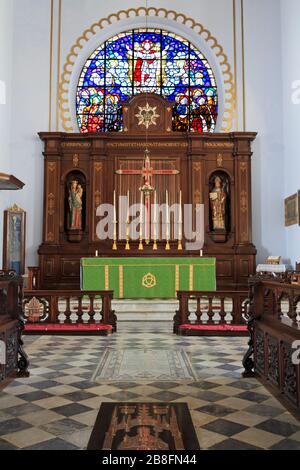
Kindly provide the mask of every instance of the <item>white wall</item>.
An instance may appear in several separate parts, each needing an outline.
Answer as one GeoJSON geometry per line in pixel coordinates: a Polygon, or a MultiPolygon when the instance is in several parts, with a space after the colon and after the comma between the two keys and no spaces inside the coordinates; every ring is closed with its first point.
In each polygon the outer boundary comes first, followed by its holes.
{"type": "MultiPolygon", "coordinates": [[[[253,173],[253,197],[254,241],[259,251],[258,261],[268,254],[285,254],[285,232],[283,226],[283,215],[282,202],[284,191],[282,153],[281,59],[280,24],[280,0],[245,0],[245,13],[246,131],[258,131],[259,136],[254,148],[253,173]]],[[[13,195],[14,201],[20,204],[27,212],[28,220],[26,265],[32,265],[37,262],[36,251],[41,240],[42,222],[43,161],[42,146],[36,135],[38,131],[49,130],[49,102],[50,18],[50,0],[13,0],[15,5],[13,25],[14,35],[13,94],[11,145],[12,171],[27,184],[23,191],[13,195]]],[[[146,2],[135,0],[111,0],[107,2],[95,0],[61,0],[61,34],[59,42],[59,0],[54,0],[53,46],[52,63],[52,95],[51,130],[57,130],[57,76],[62,70],[71,47],[80,35],[96,21],[122,9],[144,6],[146,2]]],[[[149,6],[162,7],[184,13],[204,25],[222,45],[234,72],[234,62],[235,54],[233,28],[233,0],[149,0],[149,6]]],[[[241,39],[241,0],[236,0],[236,14],[237,36],[236,52],[238,91],[238,126],[232,129],[243,130],[242,44],[241,39]]],[[[10,5],[12,0],[1,0],[10,5]]],[[[63,129],[58,121],[58,131],[63,129]]]]}
{"type": "MultiPolygon", "coordinates": [[[[0,0],[0,81],[5,82],[6,98],[6,104],[0,104],[0,172],[10,173],[10,154],[9,135],[11,120],[12,96],[12,62],[13,40],[13,3],[6,0],[0,0]]],[[[2,241],[3,237],[3,218],[2,216],[3,210],[7,208],[10,199],[8,191],[0,191],[0,240],[2,241]]],[[[0,267],[2,267],[2,242],[0,244],[0,267]]]]}
{"type": "Polygon", "coordinates": [[[37,249],[42,237],[43,172],[43,159],[42,152],[43,148],[36,132],[42,130],[48,130],[49,102],[49,55],[50,35],[49,31],[50,5],[49,0],[15,0],[14,21],[14,52],[12,88],[13,86],[12,109],[11,144],[11,171],[26,184],[22,191],[15,192],[11,196],[16,203],[26,210],[27,214],[26,247],[26,265],[36,265],[37,259],[37,249]]]}
{"type": "MultiPolygon", "coordinates": [[[[298,81],[297,88],[300,89],[300,61],[299,52],[300,30],[299,24],[300,18],[300,4],[299,0],[281,0],[283,52],[282,68],[284,72],[283,79],[284,141],[285,183],[284,196],[287,197],[300,190],[300,91],[297,92],[297,103],[293,102],[292,95],[294,91],[292,87],[294,82],[298,81]]],[[[300,227],[296,225],[286,228],[287,248],[288,256],[293,265],[296,261],[300,262],[300,227]]]]}
{"type": "Polygon", "coordinates": [[[258,137],[255,143],[254,148],[252,181],[253,193],[253,237],[259,253],[258,261],[263,260],[269,255],[280,255],[286,258],[286,249],[284,225],[283,197],[284,191],[284,162],[283,158],[282,99],[281,39],[280,2],[276,0],[245,0],[245,56],[246,96],[246,129],[258,130],[258,137]]]}

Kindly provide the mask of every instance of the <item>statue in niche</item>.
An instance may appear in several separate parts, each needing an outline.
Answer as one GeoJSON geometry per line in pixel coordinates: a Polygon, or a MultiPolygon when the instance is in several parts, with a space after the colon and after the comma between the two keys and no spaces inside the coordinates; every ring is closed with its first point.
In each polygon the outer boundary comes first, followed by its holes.
{"type": "Polygon", "coordinates": [[[220,230],[226,230],[226,207],[227,193],[224,187],[222,180],[218,175],[214,179],[214,186],[210,194],[210,202],[212,217],[212,222],[213,230],[217,231],[220,230]]]}
{"type": "Polygon", "coordinates": [[[68,199],[70,212],[69,215],[69,224],[68,226],[69,230],[82,230],[82,204],[83,190],[82,185],[78,182],[80,181],[73,179],[70,184],[69,195],[68,199]]]}

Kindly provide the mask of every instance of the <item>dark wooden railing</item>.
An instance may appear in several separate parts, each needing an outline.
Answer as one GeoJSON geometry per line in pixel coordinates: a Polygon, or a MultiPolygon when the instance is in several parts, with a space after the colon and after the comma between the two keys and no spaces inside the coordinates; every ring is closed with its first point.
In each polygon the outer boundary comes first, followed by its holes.
{"type": "Polygon", "coordinates": [[[116,329],[116,316],[112,308],[113,291],[91,291],[69,290],[24,290],[24,310],[26,321],[33,323],[41,323],[74,324],[80,323],[93,324],[97,323],[102,324],[108,324],[113,326],[114,332],[116,329]]]}
{"type": "Polygon", "coordinates": [[[248,327],[251,337],[249,344],[249,349],[244,358],[245,376],[258,375],[273,388],[278,397],[283,399],[286,403],[294,405],[300,413],[300,353],[299,349],[300,333],[300,286],[274,281],[254,280],[251,289],[251,300],[249,312],[248,327]]]}
{"type": "Polygon", "coordinates": [[[203,325],[246,325],[244,317],[249,301],[248,300],[248,291],[221,291],[215,292],[193,291],[178,291],[177,296],[179,303],[179,308],[174,317],[174,332],[178,334],[178,329],[180,325],[188,324],[203,325]],[[191,311],[191,303],[194,303],[195,309],[191,311]],[[192,312],[194,315],[194,319],[191,319],[192,312]]]}

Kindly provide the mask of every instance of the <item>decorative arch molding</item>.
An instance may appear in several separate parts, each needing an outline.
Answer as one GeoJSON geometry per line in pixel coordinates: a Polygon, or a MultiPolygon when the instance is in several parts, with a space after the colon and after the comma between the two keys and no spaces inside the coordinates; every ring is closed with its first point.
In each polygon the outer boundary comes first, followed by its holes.
{"type": "Polygon", "coordinates": [[[182,26],[191,30],[200,37],[214,55],[220,71],[221,81],[219,79],[218,88],[223,90],[223,103],[220,102],[220,107],[219,116],[223,123],[218,128],[223,132],[228,132],[232,129],[236,104],[236,90],[232,72],[227,56],[215,37],[201,24],[181,13],[163,8],[150,7],[150,8],[141,7],[135,9],[121,10],[106,17],[93,24],[90,28],[86,29],[71,48],[66,60],[59,85],[59,111],[63,129],[67,132],[74,132],[72,112],[70,104],[70,91],[74,67],[84,47],[104,29],[125,21],[148,17],[156,22],[157,26],[166,26],[165,20],[177,27],[178,32],[178,25],[182,26]]]}

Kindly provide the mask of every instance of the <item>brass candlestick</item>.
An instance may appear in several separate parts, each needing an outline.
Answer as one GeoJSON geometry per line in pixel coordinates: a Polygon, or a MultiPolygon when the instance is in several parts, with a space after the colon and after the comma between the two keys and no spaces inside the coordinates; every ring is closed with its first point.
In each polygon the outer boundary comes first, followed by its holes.
{"type": "Polygon", "coordinates": [[[178,251],[182,251],[183,250],[182,241],[183,240],[178,240],[178,249],[177,247],[178,251]]]}
{"type": "Polygon", "coordinates": [[[118,222],[114,221],[114,236],[112,250],[116,251],[117,249],[117,223],[118,222]]]}
{"type": "Polygon", "coordinates": [[[129,228],[129,224],[127,221],[126,230],[126,241],[125,250],[129,251],[130,249],[130,245],[129,243],[130,239],[129,228]]]}
{"type": "Polygon", "coordinates": [[[155,239],[154,238],[153,245],[153,249],[155,252],[158,248],[157,244],[157,240],[155,239]]]}
{"type": "Polygon", "coordinates": [[[144,247],[143,249],[143,240],[141,237],[139,241],[139,245],[138,249],[139,251],[143,251],[144,247]]]}
{"type": "Polygon", "coordinates": [[[165,249],[166,251],[170,251],[170,245],[169,240],[166,241],[166,245],[165,249]]]}

